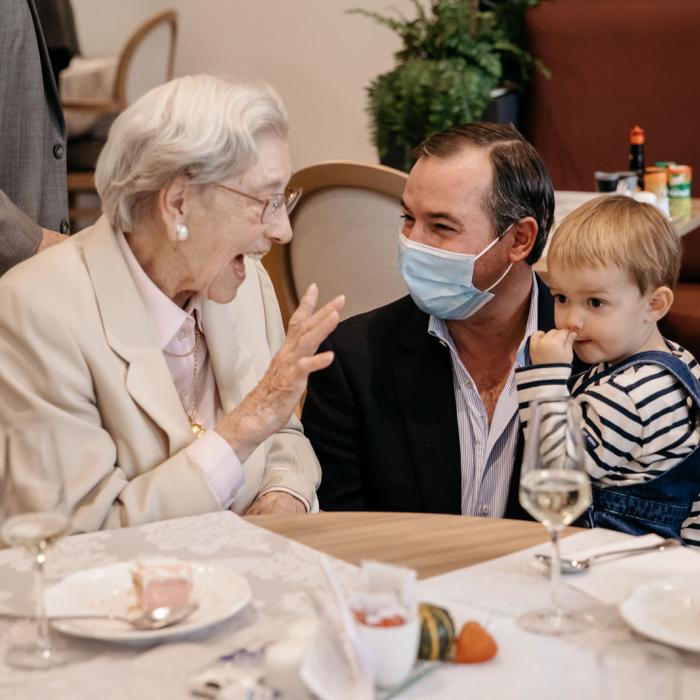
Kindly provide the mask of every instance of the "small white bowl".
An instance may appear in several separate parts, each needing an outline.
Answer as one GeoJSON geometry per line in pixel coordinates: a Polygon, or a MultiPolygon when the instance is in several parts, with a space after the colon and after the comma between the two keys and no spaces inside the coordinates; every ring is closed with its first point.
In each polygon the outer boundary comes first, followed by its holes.
{"type": "Polygon", "coordinates": [[[411,671],[416,661],[419,647],[420,627],[420,618],[416,616],[402,625],[384,627],[367,625],[357,622],[358,633],[366,650],[373,667],[373,674],[375,685],[380,688],[386,688],[394,686],[405,680],[411,671]]]}

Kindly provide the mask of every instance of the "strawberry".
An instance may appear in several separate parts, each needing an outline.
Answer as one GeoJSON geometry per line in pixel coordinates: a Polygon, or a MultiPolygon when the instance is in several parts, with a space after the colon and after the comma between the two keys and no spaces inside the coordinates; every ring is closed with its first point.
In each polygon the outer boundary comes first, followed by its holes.
{"type": "Polygon", "coordinates": [[[496,642],[486,630],[477,621],[468,621],[462,628],[456,646],[456,652],[454,660],[459,663],[477,663],[487,661],[491,659],[496,655],[498,648],[496,642]]]}

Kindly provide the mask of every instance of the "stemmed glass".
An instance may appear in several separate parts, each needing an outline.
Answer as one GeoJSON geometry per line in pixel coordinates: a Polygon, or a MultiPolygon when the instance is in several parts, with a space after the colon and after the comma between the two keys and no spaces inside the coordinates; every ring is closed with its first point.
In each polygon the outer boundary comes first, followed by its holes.
{"type": "Polygon", "coordinates": [[[545,526],[551,537],[550,589],[551,607],[527,612],[518,619],[520,626],[530,631],[542,634],[563,634],[577,631],[590,624],[590,616],[580,612],[564,610],[559,601],[558,589],[560,576],[559,539],[562,529],[577,519],[591,504],[591,485],[585,466],[585,456],[582,435],[582,416],[580,408],[571,397],[553,400],[533,401],[530,406],[526,440],[521,470],[519,497],[521,505],[537,520],[545,526]]]}
{"type": "Polygon", "coordinates": [[[5,429],[0,438],[0,502],[0,536],[8,546],[21,547],[33,557],[36,624],[32,630],[24,629],[21,638],[12,640],[7,648],[5,661],[11,666],[18,668],[43,669],[64,663],[64,656],[52,645],[44,603],[44,568],[48,548],[68,531],[70,522],[62,471],[59,465],[55,436],[49,431],[33,428],[5,429]]]}

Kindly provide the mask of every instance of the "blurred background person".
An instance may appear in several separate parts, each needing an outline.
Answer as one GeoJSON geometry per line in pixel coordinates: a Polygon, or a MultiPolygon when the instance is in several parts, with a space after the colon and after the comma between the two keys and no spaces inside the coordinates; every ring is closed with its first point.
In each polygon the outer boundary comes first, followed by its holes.
{"type": "Polygon", "coordinates": [[[16,263],[54,243],[60,242],[69,231],[65,157],[66,151],[64,120],[57,88],[37,12],[32,0],[3,0],[0,4],[0,143],[0,274],[16,263]]]}

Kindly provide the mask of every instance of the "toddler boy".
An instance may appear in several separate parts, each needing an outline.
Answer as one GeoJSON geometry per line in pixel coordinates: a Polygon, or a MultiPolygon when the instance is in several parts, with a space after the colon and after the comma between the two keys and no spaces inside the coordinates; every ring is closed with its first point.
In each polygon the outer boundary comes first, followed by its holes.
{"type": "Polygon", "coordinates": [[[700,366],[690,353],[662,336],[657,325],[670,308],[681,261],[681,243],[665,217],[653,207],[622,196],[602,196],[588,202],[566,217],[557,230],[547,254],[548,280],[555,304],[555,331],[533,333],[530,340],[531,365],[516,370],[521,423],[526,431],[529,401],[573,396],[582,409],[587,469],[593,482],[593,504],[588,514],[592,524],[636,534],[654,532],[700,546],[700,429],[697,419],[700,402],[700,366]],[[592,367],[575,377],[570,376],[573,353],[592,367]]]}

